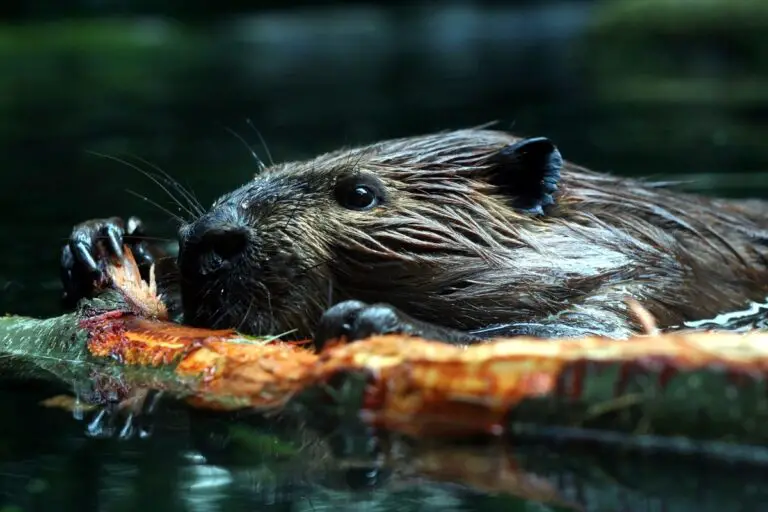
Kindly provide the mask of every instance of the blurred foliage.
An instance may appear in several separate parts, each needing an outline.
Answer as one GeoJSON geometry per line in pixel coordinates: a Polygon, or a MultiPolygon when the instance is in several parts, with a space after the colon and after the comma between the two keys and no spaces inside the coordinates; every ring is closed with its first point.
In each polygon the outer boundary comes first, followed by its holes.
{"type": "Polygon", "coordinates": [[[139,113],[124,106],[143,102],[148,109],[161,109],[183,99],[189,94],[188,75],[206,56],[204,42],[180,26],[163,22],[106,19],[102,20],[64,21],[5,27],[0,31],[0,106],[8,123],[0,123],[0,135],[6,140],[38,130],[41,120],[54,115],[55,132],[62,137],[78,134],[100,123],[130,124],[142,121],[139,113]]]}
{"type": "Polygon", "coordinates": [[[578,47],[585,74],[591,84],[590,93],[597,103],[624,114],[622,119],[616,117],[594,128],[592,139],[604,149],[608,163],[615,157],[631,158],[657,173],[658,160],[677,163],[661,171],[671,178],[690,176],[704,172],[711,174],[706,187],[720,186],[718,193],[749,195],[755,193],[755,180],[761,179],[761,190],[768,185],[764,175],[741,185],[738,180],[721,179],[713,184],[711,173],[765,171],[768,154],[765,148],[768,126],[764,123],[768,94],[768,4],[760,0],[608,0],[599,3],[589,28],[578,47]]]}
{"type": "Polygon", "coordinates": [[[765,104],[768,99],[768,40],[765,36],[768,26],[768,3],[761,0],[611,0],[603,3],[594,20],[587,42],[594,53],[588,64],[601,76],[597,83],[601,93],[610,99],[679,104],[716,102],[741,106],[765,104]]]}
{"type": "MultiPolygon", "coordinates": [[[[279,0],[231,0],[212,2],[202,0],[126,0],[74,1],[63,2],[55,0],[37,0],[33,2],[22,0],[9,0],[4,4],[7,19],[18,20],[35,20],[68,17],[98,16],[118,14],[129,16],[133,15],[170,16],[190,22],[206,23],[219,18],[238,15],[256,10],[262,11],[271,9],[311,7],[318,9],[342,6],[351,7],[369,5],[370,1],[362,0],[293,0],[289,3],[279,0]]],[[[471,4],[483,7],[535,4],[538,0],[474,0],[471,4]]],[[[412,0],[386,0],[389,6],[413,6],[412,0]]],[[[570,1],[586,3],[591,0],[572,0],[570,1]]]]}

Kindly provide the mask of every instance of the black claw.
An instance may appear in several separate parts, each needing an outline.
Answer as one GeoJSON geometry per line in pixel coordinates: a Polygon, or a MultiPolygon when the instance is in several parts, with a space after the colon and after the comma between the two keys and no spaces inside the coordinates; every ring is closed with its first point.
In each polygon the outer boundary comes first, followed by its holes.
{"type": "Polygon", "coordinates": [[[155,261],[146,245],[146,241],[141,238],[145,229],[139,217],[130,217],[126,223],[119,217],[95,219],[79,224],[73,229],[68,242],[62,250],[60,262],[61,276],[64,292],[64,308],[74,307],[80,299],[90,296],[107,281],[104,263],[112,258],[123,259],[125,255],[124,246],[130,247],[142,272],[142,277],[147,278],[149,266],[155,261]]]}
{"type": "Polygon", "coordinates": [[[93,273],[99,273],[99,268],[95,260],[91,254],[91,247],[87,243],[82,241],[74,242],[73,254],[76,254],[78,259],[87,266],[89,271],[93,273]]]}
{"type": "Polygon", "coordinates": [[[107,225],[104,229],[109,240],[111,249],[114,253],[119,259],[123,259],[124,256],[122,247],[123,245],[123,236],[122,230],[113,225],[107,225]]]}
{"type": "Polygon", "coordinates": [[[137,263],[142,270],[143,271],[147,270],[154,262],[154,258],[149,251],[145,243],[141,242],[133,245],[131,247],[134,257],[137,263]]]}
{"type": "Polygon", "coordinates": [[[153,256],[149,250],[146,241],[142,237],[146,236],[144,225],[140,218],[133,216],[128,219],[126,226],[126,241],[129,245],[136,261],[142,272],[142,275],[145,279],[148,278],[148,270],[155,261],[153,256]]]}

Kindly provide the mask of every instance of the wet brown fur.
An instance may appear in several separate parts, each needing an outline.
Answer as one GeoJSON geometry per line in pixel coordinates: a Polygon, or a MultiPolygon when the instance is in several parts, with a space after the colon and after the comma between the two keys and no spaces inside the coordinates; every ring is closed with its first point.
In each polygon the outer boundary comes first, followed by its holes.
{"type": "Polygon", "coordinates": [[[600,174],[566,162],[555,205],[541,218],[511,209],[509,199],[485,179],[494,170],[491,159],[500,149],[521,139],[502,131],[467,129],[391,140],[267,168],[250,183],[220,199],[209,214],[224,222],[245,223],[252,228],[254,244],[248,250],[248,261],[227,278],[187,291],[186,315],[191,323],[235,326],[249,332],[274,334],[296,328],[298,335],[310,335],[323,310],[343,299],[389,303],[420,320],[463,330],[480,329],[489,325],[534,321],[578,322],[582,319],[597,319],[618,336],[639,329],[624,301],[629,296],[647,308],[662,328],[742,307],[750,300],[763,301],[768,293],[766,250],[768,220],[766,203],[718,200],[691,195],[637,180],[600,174]],[[351,173],[373,173],[386,184],[387,200],[372,211],[351,211],[335,203],[332,191],[336,180],[351,173]]]}

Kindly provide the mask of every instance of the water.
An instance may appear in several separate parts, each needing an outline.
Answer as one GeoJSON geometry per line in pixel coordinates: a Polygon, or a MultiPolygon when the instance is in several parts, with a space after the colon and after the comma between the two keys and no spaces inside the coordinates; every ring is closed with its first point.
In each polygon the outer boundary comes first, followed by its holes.
{"type": "MultiPolygon", "coordinates": [[[[524,135],[548,135],[569,159],[607,172],[691,181],[690,190],[721,195],[766,197],[768,189],[768,150],[765,146],[768,15],[757,1],[746,18],[713,1],[711,15],[680,12],[658,0],[653,15],[622,12],[632,1],[543,1],[477,6],[467,1],[435,5],[327,7],[248,12],[206,23],[181,23],[182,16],[32,21],[22,25],[0,25],[0,152],[3,156],[2,231],[5,236],[0,268],[0,303],[4,311],[39,316],[58,314],[58,249],[74,223],[93,217],[139,214],[160,237],[174,235],[167,214],[125,191],[131,189],[173,209],[160,190],[139,172],[86,151],[151,160],[194,190],[204,204],[245,180],[258,168],[248,149],[225,128],[238,132],[265,161],[269,158],[253,126],[263,136],[275,161],[299,158],[338,147],[389,137],[481,124],[493,120],[524,135]]],[[[338,461],[343,449],[319,434],[242,417],[222,419],[167,405],[151,438],[124,442],[88,439],[84,425],[60,410],[40,408],[38,402],[61,391],[43,383],[8,383],[0,394],[0,490],[0,512],[15,510],[354,510],[548,510],[543,505],[510,496],[511,485],[500,477],[512,462],[502,454],[466,453],[493,464],[484,483],[507,489],[507,494],[422,478],[405,462],[390,476],[369,473],[368,466],[350,470],[338,461]]],[[[533,468],[594,510],[755,510],[763,502],[764,471],[741,463],[708,462],[679,456],[662,458],[531,445],[514,450],[514,461],[533,468]]]]}

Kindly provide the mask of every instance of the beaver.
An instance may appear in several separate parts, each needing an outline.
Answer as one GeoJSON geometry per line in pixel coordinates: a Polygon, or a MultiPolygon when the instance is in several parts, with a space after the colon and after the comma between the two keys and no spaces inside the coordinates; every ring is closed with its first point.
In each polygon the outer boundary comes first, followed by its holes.
{"type": "Polygon", "coordinates": [[[564,160],[557,146],[548,137],[521,137],[505,131],[479,127],[395,139],[334,151],[312,159],[267,166],[243,186],[225,194],[179,229],[176,255],[156,249],[139,219],[102,218],[76,225],[62,251],[61,270],[68,304],[91,294],[105,257],[120,253],[123,242],[132,247],[144,269],[156,261],[160,286],[187,325],[235,329],[254,335],[292,333],[295,338],[313,339],[319,348],[331,339],[354,340],[381,333],[404,333],[452,343],[472,343],[498,336],[524,335],[553,338],[595,335],[623,339],[642,329],[626,304],[631,297],[653,314],[660,328],[669,328],[765,299],[768,289],[766,250],[768,220],[766,202],[717,199],[680,192],[668,184],[601,173],[564,160]]]}

